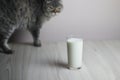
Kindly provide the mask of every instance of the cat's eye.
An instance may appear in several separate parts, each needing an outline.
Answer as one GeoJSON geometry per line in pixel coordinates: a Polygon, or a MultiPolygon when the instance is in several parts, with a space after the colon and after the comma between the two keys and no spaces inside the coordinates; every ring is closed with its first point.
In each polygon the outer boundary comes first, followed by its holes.
{"type": "Polygon", "coordinates": [[[47,7],[50,9],[54,9],[54,7],[50,5],[50,6],[47,7]]]}
{"type": "Polygon", "coordinates": [[[48,0],[46,1],[48,4],[52,2],[52,0],[48,0]]]}
{"type": "Polygon", "coordinates": [[[47,3],[50,3],[52,1],[47,1],[47,3]]]}
{"type": "Polygon", "coordinates": [[[55,8],[53,6],[49,6],[48,9],[50,11],[51,11],[55,8]]]}
{"type": "Polygon", "coordinates": [[[60,10],[62,8],[59,7],[56,9],[60,10]]]}
{"type": "Polygon", "coordinates": [[[53,9],[53,6],[49,6],[50,9],[53,9]]]}

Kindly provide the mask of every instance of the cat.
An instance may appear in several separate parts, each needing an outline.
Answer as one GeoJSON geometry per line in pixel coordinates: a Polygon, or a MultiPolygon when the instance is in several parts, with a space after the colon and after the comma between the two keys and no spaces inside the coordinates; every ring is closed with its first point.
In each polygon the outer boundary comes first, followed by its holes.
{"type": "Polygon", "coordinates": [[[55,13],[60,13],[63,7],[63,3],[62,5],[61,0],[0,0],[0,52],[2,52],[8,54],[12,54],[13,52],[13,50],[9,48],[8,43],[8,41],[9,39],[16,29],[24,28],[29,30],[33,37],[33,45],[39,47],[41,46],[41,43],[39,39],[40,30],[42,26],[43,23],[48,20],[55,15],[57,14],[55,13]]]}

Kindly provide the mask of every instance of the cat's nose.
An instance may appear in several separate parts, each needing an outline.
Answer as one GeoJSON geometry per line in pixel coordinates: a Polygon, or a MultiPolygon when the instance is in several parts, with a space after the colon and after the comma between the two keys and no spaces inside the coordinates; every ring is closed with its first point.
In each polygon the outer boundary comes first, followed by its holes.
{"type": "Polygon", "coordinates": [[[52,11],[55,13],[60,13],[61,10],[58,8],[57,8],[52,11]]]}

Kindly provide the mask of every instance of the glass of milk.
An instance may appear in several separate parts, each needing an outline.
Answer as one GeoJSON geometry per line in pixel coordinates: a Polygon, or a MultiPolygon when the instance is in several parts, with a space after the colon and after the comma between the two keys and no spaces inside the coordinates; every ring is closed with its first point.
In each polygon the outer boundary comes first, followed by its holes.
{"type": "Polygon", "coordinates": [[[82,65],[82,61],[83,49],[83,39],[79,38],[75,38],[71,37],[72,38],[68,38],[67,41],[67,46],[68,60],[68,65],[69,69],[80,69],[82,65]]]}

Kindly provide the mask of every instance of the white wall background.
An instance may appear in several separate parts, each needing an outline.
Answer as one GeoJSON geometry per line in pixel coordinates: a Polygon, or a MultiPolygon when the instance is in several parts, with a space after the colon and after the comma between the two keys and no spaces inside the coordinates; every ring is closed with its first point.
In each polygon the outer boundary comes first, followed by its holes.
{"type": "MultiPolygon", "coordinates": [[[[74,35],[81,37],[85,39],[96,40],[116,39],[120,39],[120,0],[65,0],[63,1],[64,7],[62,13],[57,16],[53,18],[48,22],[45,24],[44,25],[42,29],[41,28],[41,33],[40,37],[42,41],[60,41],[65,40],[67,36],[74,35]]],[[[32,41],[32,37],[31,36],[28,32],[24,31],[17,31],[14,37],[12,38],[16,38],[16,41],[32,41]]]]}

